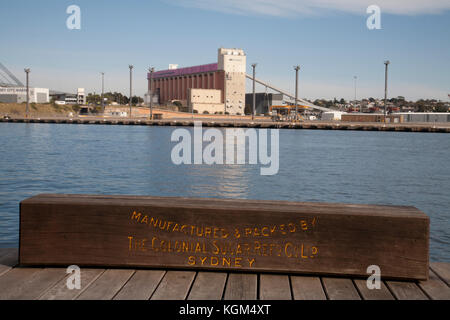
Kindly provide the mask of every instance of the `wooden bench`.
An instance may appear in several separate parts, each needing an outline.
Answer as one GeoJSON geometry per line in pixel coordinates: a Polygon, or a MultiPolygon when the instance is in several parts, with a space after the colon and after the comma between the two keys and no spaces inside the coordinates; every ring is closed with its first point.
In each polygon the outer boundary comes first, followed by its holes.
{"type": "Polygon", "coordinates": [[[368,277],[368,267],[374,265],[380,268],[382,279],[427,280],[429,271],[428,251],[429,239],[429,219],[424,213],[412,207],[289,202],[283,201],[267,201],[123,196],[72,195],[40,195],[20,202],[20,250],[19,263],[23,266],[62,266],[77,265],[83,267],[190,269],[193,277],[199,270],[222,271],[222,278],[229,272],[274,273],[296,274],[303,275],[368,277]]]}
{"type": "Polygon", "coordinates": [[[81,289],[69,290],[66,285],[67,277],[66,268],[30,268],[16,267],[18,260],[18,249],[0,249],[0,300],[16,299],[37,300],[122,300],[268,300],[395,300],[450,300],[450,263],[430,263],[430,278],[426,281],[382,281],[381,290],[367,290],[364,279],[308,276],[280,274],[246,273],[192,271],[159,269],[155,270],[133,269],[81,268],[81,289]]]}

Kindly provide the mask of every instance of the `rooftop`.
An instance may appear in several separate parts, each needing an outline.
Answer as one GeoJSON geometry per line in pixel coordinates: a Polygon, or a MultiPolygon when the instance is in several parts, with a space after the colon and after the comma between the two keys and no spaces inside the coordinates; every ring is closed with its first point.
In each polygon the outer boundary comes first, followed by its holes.
{"type": "MultiPolygon", "coordinates": [[[[170,69],[158,71],[153,73],[153,79],[155,79],[167,77],[180,76],[190,74],[200,73],[207,72],[212,72],[217,71],[218,67],[218,63],[210,63],[212,64],[208,64],[188,67],[176,69],[170,69]]],[[[149,73],[148,76],[148,80],[150,76],[150,74],[149,73]]]]}

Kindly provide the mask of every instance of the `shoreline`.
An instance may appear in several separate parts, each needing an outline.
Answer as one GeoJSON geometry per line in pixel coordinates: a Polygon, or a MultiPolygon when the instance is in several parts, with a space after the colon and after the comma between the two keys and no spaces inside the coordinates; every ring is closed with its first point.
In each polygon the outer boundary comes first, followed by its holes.
{"type": "Polygon", "coordinates": [[[386,124],[382,123],[362,122],[324,121],[282,122],[274,122],[269,119],[252,121],[247,119],[216,119],[212,117],[201,117],[158,120],[150,120],[146,118],[118,118],[88,117],[50,117],[28,118],[19,117],[6,119],[0,119],[0,123],[41,123],[62,124],[101,125],[130,125],[153,126],[176,126],[193,127],[195,121],[202,121],[202,127],[256,128],[267,129],[330,130],[373,131],[410,132],[450,133],[450,123],[394,123],[386,124]]]}

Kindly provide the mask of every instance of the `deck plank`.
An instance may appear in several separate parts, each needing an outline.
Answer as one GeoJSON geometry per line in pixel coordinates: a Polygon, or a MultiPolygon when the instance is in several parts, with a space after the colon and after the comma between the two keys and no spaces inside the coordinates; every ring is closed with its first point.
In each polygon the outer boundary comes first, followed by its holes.
{"type": "Polygon", "coordinates": [[[14,296],[10,297],[11,299],[22,300],[35,300],[39,298],[45,292],[52,287],[67,275],[64,268],[46,268],[35,274],[18,290],[14,296]]]}
{"type": "Polygon", "coordinates": [[[151,300],[184,300],[187,296],[195,277],[196,272],[186,271],[168,271],[165,275],[160,284],[151,298],[151,300]]]}
{"type": "Polygon", "coordinates": [[[361,298],[351,279],[345,278],[335,278],[323,277],[322,279],[324,288],[327,295],[330,300],[361,300],[361,298]]]}
{"type": "Polygon", "coordinates": [[[380,289],[369,289],[367,286],[367,280],[358,279],[354,279],[354,283],[358,290],[364,300],[395,300],[395,298],[391,293],[384,282],[382,280],[380,289]]]}
{"type": "Polygon", "coordinates": [[[149,300],[152,295],[167,271],[161,270],[137,270],[131,278],[125,285],[118,293],[114,298],[114,300],[149,300]]]}
{"type": "Polygon", "coordinates": [[[289,280],[289,276],[285,275],[260,274],[259,299],[262,300],[291,300],[292,298],[289,280]]]}
{"type": "Polygon", "coordinates": [[[61,268],[15,268],[10,271],[0,278],[0,288],[2,288],[0,295],[0,300],[29,300],[38,299],[41,294],[50,288],[65,276],[65,270],[61,268]]]}
{"type": "Polygon", "coordinates": [[[445,283],[430,269],[429,280],[425,281],[419,281],[419,285],[432,300],[450,300],[450,287],[445,283]]]}
{"type": "Polygon", "coordinates": [[[121,269],[108,269],[99,277],[84,291],[78,296],[77,300],[111,300],[130,278],[134,274],[135,270],[121,269]]]}
{"type": "Polygon", "coordinates": [[[67,284],[67,279],[68,275],[59,281],[56,285],[51,288],[46,292],[38,299],[43,300],[71,300],[75,299],[95,281],[106,269],[81,269],[81,288],[72,290],[68,289],[67,284]]]}
{"type": "Polygon", "coordinates": [[[393,281],[386,281],[387,285],[394,295],[396,299],[401,300],[428,300],[428,298],[419,287],[415,282],[393,281]]]}
{"type": "Polygon", "coordinates": [[[7,300],[12,298],[23,285],[26,285],[26,282],[34,275],[44,269],[26,268],[14,268],[8,272],[0,277],[0,288],[3,290],[0,290],[0,300],[7,300]]]}
{"type": "Polygon", "coordinates": [[[450,263],[438,262],[433,262],[435,263],[431,263],[431,268],[449,287],[450,285],[450,263]]]}
{"type": "Polygon", "coordinates": [[[227,278],[227,273],[217,272],[198,272],[197,276],[188,297],[188,300],[221,300],[224,290],[225,285],[227,278]]]}
{"type": "Polygon", "coordinates": [[[257,274],[239,273],[230,273],[227,281],[225,289],[224,300],[257,300],[257,274]]]}
{"type": "Polygon", "coordinates": [[[290,276],[291,280],[293,299],[296,300],[325,300],[327,299],[324,291],[319,277],[307,276],[290,276]]]}
{"type": "Polygon", "coordinates": [[[12,267],[1,264],[0,265],[0,277],[4,274],[11,270],[12,268],[12,267]]]}

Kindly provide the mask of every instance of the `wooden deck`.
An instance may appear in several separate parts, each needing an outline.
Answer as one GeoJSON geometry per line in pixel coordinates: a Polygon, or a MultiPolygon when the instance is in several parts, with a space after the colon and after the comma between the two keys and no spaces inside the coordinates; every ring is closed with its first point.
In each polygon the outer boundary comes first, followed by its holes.
{"type": "Polygon", "coordinates": [[[218,272],[206,272],[163,270],[105,269],[81,269],[82,286],[81,290],[69,290],[66,286],[66,268],[24,268],[16,267],[18,255],[17,249],[0,249],[0,300],[20,299],[31,300],[186,300],[327,300],[450,300],[450,263],[431,263],[429,280],[416,282],[383,281],[381,290],[367,290],[366,281],[362,279],[266,274],[249,274],[218,272]]]}

